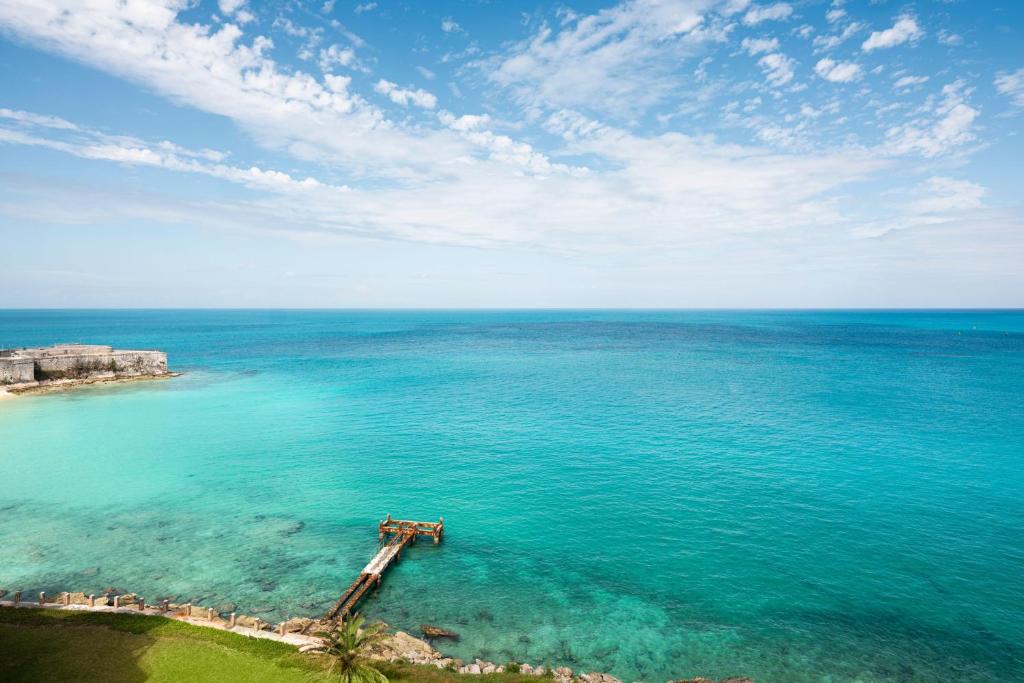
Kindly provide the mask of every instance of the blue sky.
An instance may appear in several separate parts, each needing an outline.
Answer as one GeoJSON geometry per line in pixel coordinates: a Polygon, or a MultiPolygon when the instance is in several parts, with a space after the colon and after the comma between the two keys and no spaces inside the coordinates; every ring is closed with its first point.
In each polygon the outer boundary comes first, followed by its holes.
{"type": "Polygon", "coordinates": [[[703,0],[539,3],[461,2],[258,2],[254,0],[0,0],[0,306],[633,307],[1024,306],[1024,215],[1020,192],[1024,105],[1024,3],[984,1],[703,0]]]}

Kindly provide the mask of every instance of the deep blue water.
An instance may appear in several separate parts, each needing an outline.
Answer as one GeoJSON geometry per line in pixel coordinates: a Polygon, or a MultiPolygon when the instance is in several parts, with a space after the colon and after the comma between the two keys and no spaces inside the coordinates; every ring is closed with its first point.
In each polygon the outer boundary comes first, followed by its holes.
{"type": "Polygon", "coordinates": [[[455,629],[463,639],[441,648],[460,656],[609,671],[629,681],[746,674],[768,681],[1024,681],[1024,312],[698,312],[0,311],[0,346],[77,341],[166,350],[180,378],[0,401],[0,588],[98,591],[108,586],[217,605],[230,601],[265,618],[319,613],[347,586],[376,549],[375,522],[384,515],[447,521],[445,544],[412,548],[363,608],[369,616],[414,632],[424,621],[455,629]]]}

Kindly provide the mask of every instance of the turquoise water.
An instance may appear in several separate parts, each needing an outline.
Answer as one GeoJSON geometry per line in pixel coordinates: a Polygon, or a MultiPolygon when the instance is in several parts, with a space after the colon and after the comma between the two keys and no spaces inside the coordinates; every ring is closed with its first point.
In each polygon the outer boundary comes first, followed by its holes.
{"type": "Polygon", "coordinates": [[[108,586],[256,612],[268,619],[320,613],[354,577],[376,549],[375,523],[382,515],[447,521],[443,546],[419,545],[407,552],[363,610],[407,631],[426,621],[457,630],[463,639],[440,647],[453,655],[607,670],[627,680],[663,681],[671,676],[751,674],[759,681],[1024,681],[1024,312],[532,312],[0,311],[0,346],[82,341],[167,350],[180,378],[0,401],[0,588],[98,591],[108,586]]]}

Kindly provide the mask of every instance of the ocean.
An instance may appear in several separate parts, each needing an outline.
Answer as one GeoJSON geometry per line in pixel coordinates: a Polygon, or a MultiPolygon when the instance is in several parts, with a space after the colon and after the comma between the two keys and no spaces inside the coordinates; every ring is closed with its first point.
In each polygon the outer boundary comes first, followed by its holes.
{"type": "Polygon", "coordinates": [[[178,377],[0,401],[0,589],[97,592],[109,587],[261,615],[266,621],[323,613],[375,552],[380,517],[446,521],[445,543],[411,547],[362,607],[366,616],[415,633],[424,622],[457,631],[461,640],[437,645],[449,655],[611,672],[625,680],[662,681],[672,677],[746,675],[760,682],[1024,681],[1024,311],[21,311],[0,311],[0,345],[10,347],[76,341],[165,350],[178,377]]]}

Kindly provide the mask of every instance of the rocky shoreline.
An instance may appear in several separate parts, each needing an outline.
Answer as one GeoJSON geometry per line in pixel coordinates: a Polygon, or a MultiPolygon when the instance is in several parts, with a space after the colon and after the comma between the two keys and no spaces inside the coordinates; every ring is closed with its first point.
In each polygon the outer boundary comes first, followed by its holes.
{"type": "MultiPolygon", "coordinates": [[[[110,591],[98,596],[81,592],[63,592],[51,598],[41,592],[35,602],[22,600],[21,590],[10,594],[0,589],[0,607],[102,612],[123,614],[156,616],[181,621],[198,626],[231,631],[245,636],[274,640],[296,646],[301,653],[316,652],[324,645],[320,638],[309,633],[316,630],[317,620],[302,617],[289,619],[276,624],[267,623],[258,617],[239,615],[233,611],[225,617],[212,607],[205,608],[190,604],[177,604],[164,600],[154,605],[134,593],[117,593],[110,591]]],[[[479,675],[508,672],[547,678],[558,683],[624,683],[608,673],[595,672],[583,673],[564,667],[553,668],[522,663],[499,664],[479,659],[469,662],[446,656],[426,641],[401,631],[391,633],[373,645],[368,656],[373,659],[434,667],[462,674],[479,675]]],[[[668,681],[670,683],[716,683],[713,679],[698,677],[668,681]]],[[[755,683],[752,679],[744,677],[723,678],[718,683],[755,683]]]]}
{"type": "Polygon", "coordinates": [[[98,384],[115,384],[132,382],[144,380],[159,380],[177,377],[182,373],[172,372],[168,373],[136,375],[128,377],[111,375],[107,376],[96,376],[78,379],[70,378],[36,381],[0,386],[0,398],[22,395],[33,395],[54,393],[68,391],[82,386],[98,384]]]}

